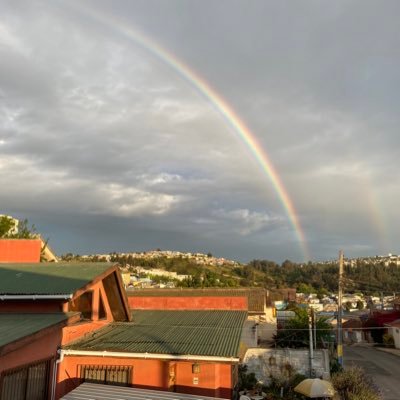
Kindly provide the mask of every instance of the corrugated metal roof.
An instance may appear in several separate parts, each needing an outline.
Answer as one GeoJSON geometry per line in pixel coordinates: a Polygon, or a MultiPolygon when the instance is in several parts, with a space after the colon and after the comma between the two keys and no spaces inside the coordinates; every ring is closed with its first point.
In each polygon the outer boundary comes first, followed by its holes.
{"type": "Polygon", "coordinates": [[[141,389],[126,387],[107,385],[88,383],[84,383],[63,397],[61,400],[86,400],[90,399],[103,400],[109,400],[113,399],[124,400],[223,400],[218,398],[187,394],[154,390],[141,389]]]}
{"type": "Polygon", "coordinates": [[[96,277],[104,272],[114,264],[110,263],[42,263],[38,264],[0,264],[0,295],[21,295],[72,294],[77,290],[83,287],[96,277]]]}
{"type": "Polygon", "coordinates": [[[126,294],[130,297],[198,297],[196,296],[205,297],[209,297],[213,296],[220,297],[247,297],[248,301],[248,310],[250,313],[263,312],[266,304],[266,290],[261,288],[234,288],[230,289],[222,288],[209,288],[187,289],[184,288],[180,289],[142,289],[128,290],[126,294]]]}
{"type": "Polygon", "coordinates": [[[4,313],[0,313],[0,347],[36,333],[46,328],[57,324],[68,319],[68,318],[77,313],[57,313],[35,314],[24,314],[4,313]]]}
{"type": "Polygon", "coordinates": [[[105,351],[183,355],[215,356],[222,357],[238,357],[243,324],[248,314],[244,311],[214,311],[134,311],[133,316],[133,322],[127,323],[114,323],[96,332],[92,336],[65,347],[69,349],[96,351],[105,351]]]}

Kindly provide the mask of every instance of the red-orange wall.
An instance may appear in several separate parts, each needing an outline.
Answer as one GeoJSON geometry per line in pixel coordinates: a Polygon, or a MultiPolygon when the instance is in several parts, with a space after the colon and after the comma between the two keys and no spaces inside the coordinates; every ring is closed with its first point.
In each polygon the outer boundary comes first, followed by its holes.
{"type": "Polygon", "coordinates": [[[0,239],[0,263],[36,263],[40,262],[41,242],[39,239],[0,239]]]}
{"type": "Polygon", "coordinates": [[[163,310],[247,310],[247,297],[210,296],[186,297],[181,296],[173,297],[155,297],[129,296],[128,299],[130,308],[133,310],[146,310],[150,309],[163,310]]]}
{"type": "Polygon", "coordinates": [[[6,370],[15,368],[49,358],[55,358],[57,355],[57,349],[61,342],[61,328],[60,328],[40,337],[32,342],[16,349],[0,357],[0,374],[6,370]]]}
{"type": "Polygon", "coordinates": [[[71,356],[65,356],[63,361],[59,366],[58,373],[57,398],[61,397],[75,388],[81,383],[80,378],[80,365],[132,366],[133,370],[131,378],[132,386],[150,389],[168,390],[185,393],[227,398],[231,397],[232,390],[231,364],[221,364],[200,362],[200,373],[196,374],[192,374],[192,364],[195,362],[135,359],[111,357],[71,356]],[[175,370],[175,386],[170,388],[170,371],[175,370]],[[193,378],[198,378],[198,384],[194,383],[193,378]]]}

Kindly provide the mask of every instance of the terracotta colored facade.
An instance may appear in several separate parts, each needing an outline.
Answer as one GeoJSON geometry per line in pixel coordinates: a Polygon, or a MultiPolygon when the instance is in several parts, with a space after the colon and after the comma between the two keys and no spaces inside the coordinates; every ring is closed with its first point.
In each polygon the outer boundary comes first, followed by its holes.
{"type": "Polygon", "coordinates": [[[41,241],[38,239],[0,239],[0,263],[40,263],[41,245],[41,241]]]}
{"type": "Polygon", "coordinates": [[[50,359],[55,360],[57,356],[57,350],[61,341],[62,333],[62,329],[61,325],[45,331],[35,337],[29,337],[29,341],[21,341],[1,351],[0,356],[0,375],[3,371],[16,368],[20,366],[29,364],[41,360],[50,359]]]}
{"type": "Polygon", "coordinates": [[[232,370],[233,366],[230,364],[202,362],[198,364],[199,368],[199,372],[193,373],[193,362],[180,361],[155,360],[113,357],[73,356],[66,356],[59,367],[57,393],[56,399],[76,388],[82,381],[80,378],[82,367],[90,365],[96,366],[100,365],[110,367],[115,366],[122,367],[124,366],[132,368],[130,374],[130,385],[141,388],[148,389],[155,389],[173,391],[184,393],[226,398],[231,398],[232,390],[232,370]]]}
{"type": "Polygon", "coordinates": [[[210,310],[247,310],[248,306],[246,297],[213,296],[185,297],[186,296],[168,297],[160,297],[156,296],[154,297],[132,296],[132,295],[127,298],[131,309],[142,310],[210,310]]]}
{"type": "Polygon", "coordinates": [[[246,297],[216,297],[136,298],[140,303],[132,303],[133,298],[127,299],[118,268],[113,267],[73,294],[73,298],[60,300],[20,299],[0,300],[0,313],[72,313],[66,321],[42,330],[37,333],[11,343],[0,349],[0,397],[2,376],[17,368],[24,368],[39,362],[46,362],[48,366],[48,397],[50,400],[54,388],[56,400],[82,383],[82,366],[92,366],[96,368],[107,368],[111,366],[129,367],[129,384],[136,387],[226,398],[230,398],[237,379],[236,362],[210,360],[202,361],[171,359],[160,354],[160,359],[146,359],[145,354],[136,358],[83,355],[85,356],[66,355],[60,360],[58,351],[60,347],[78,339],[115,321],[130,321],[130,308],[143,309],[165,309],[184,310],[196,308],[210,310],[220,309],[227,310],[247,310],[247,301],[246,297]]]}
{"type": "Polygon", "coordinates": [[[66,300],[42,300],[38,299],[10,300],[0,300],[0,313],[28,313],[37,314],[43,313],[68,312],[73,313],[70,318],[63,322],[42,330],[34,334],[15,341],[0,348],[0,397],[1,395],[1,377],[4,372],[8,373],[16,368],[20,369],[39,362],[47,362],[50,367],[48,374],[48,398],[50,398],[53,385],[53,374],[60,346],[75,340],[116,320],[122,320],[126,321],[130,319],[130,313],[126,297],[120,295],[124,292],[117,290],[122,286],[118,268],[113,267],[84,287],[74,293],[72,299],[66,300]],[[120,307],[111,308],[110,300],[114,298],[114,307],[116,295],[120,296],[120,307]],[[110,293],[110,285],[106,281],[111,278],[118,284],[111,288],[118,293],[110,293]],[[90,302],[86,301],[86,296],[90,293],[90,302]],[[85,319],[80,319],[82,314],[85,319]]]}

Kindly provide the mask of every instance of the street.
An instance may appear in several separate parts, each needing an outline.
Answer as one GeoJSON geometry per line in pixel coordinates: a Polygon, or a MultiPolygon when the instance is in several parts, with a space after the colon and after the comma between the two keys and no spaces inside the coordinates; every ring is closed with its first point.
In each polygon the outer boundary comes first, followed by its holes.
{"type": "Polygon", "coordinates": [[[347,367],[354,365],[362,367],[380,389],[384,400],[400,400],[400,357],[396,355],[386,353],[370,346],[363,345],[344,346],[344,366],[347,367]]]}

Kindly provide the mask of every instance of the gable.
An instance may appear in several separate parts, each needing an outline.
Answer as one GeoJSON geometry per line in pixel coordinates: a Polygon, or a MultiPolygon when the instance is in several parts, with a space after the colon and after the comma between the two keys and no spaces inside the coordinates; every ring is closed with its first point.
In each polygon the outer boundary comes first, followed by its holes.
{"type": "Polygon", "coordinates": [[[72,295],[78,290],[82,288],[113,267],[113,263],[41,263],[39,264],[0,264],[0,296],[15,295],[72,295]]]}

